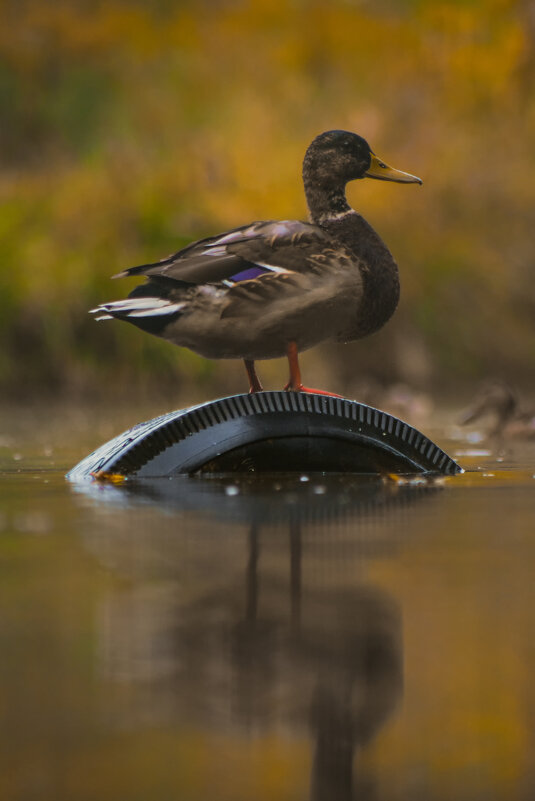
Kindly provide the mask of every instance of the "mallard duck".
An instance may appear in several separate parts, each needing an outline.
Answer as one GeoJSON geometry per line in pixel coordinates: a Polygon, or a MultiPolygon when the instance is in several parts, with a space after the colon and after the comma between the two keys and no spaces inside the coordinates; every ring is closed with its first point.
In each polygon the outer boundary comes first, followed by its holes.
{"type": "Polygon", "coordinates": [[[287,356],[291,374],[285,390],[314,392],[302,385],[297,354],[331,338],[344,343],[371,334],[383,326],[395,311],[399,296],[398,267],[379,235],[348,203],[344,190],[349,181],[365,178],[421,184],[421,178],[392,168],[377,157],[363,137],[343,130],[331,130],[316,137],[306,151],[303,166],[303,179],[310,221],[285,220],[253,222],[195,242],[159,262],[132,267],[113,277],[146,276],[147,282],[135,288],[126,299],[102,304],[92,311],[101,319],[117,318],[210,359],[243,359],[252,393],[263,389],[255,369],[255,361],[287,356]]]}
{"type": "Polygon", "coordinates": [[[521,409],[516,394],[508,384],[498,380],[492,380],[482,385],[471,404],[460,416],[459,421],[462,426],[481,421],[488,439],[494,439],[531,438],[535,437],[535,410],[521,409]]]}

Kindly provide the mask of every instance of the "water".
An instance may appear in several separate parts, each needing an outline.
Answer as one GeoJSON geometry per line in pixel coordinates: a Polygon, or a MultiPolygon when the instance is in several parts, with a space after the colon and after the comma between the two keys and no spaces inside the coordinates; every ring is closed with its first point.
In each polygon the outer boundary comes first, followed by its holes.
{"type": "Polygon", "coordinates": [[[183,478],[127,486],[68,485],[64,472],[95,446],[147,415],[73,411],[57,413],[27,411],[9,415],[0,434],[0,683],[0,797],[3,801],[144,800],[294,801],[363,799],[367,801],[532,800],[535,792],[535,646],[532,634],[535,626],[535,445],[512,444],[499,453],[469,440],[449,441],[444,430],[426,431],[472,472],[437,483],[313,476],[208,480],[183,478]]]}

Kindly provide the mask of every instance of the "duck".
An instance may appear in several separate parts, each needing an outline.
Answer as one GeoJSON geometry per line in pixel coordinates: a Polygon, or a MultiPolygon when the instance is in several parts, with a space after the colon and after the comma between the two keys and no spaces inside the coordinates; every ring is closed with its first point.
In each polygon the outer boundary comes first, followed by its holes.
{"type": "Polygon", "coordinates": [[[481,421],[485,429],[485,437],[490,440],[513,439],[531,439],[535,437],[535,409],[521,409],[516,393],[509,384],[499,379],[493,379],[483,383],[479,389],[470,405],[462,412],[459,418],[460,425],[464,426],[481,421]]]}
{"type": "Polygon", "coordinates": [[[256,361],[287,357],[290,376],[285,391],[322,392],[302,385],[298,354],[329,339],[344,343],[370,335],[385,325],[397,308],[400,289],[398,267],[390,251],[369,223],[347,203],[346,184],[364,178],[407,184],[423,184],[419,177],[391,167],[376,155],[362,136],[345,130],[329,130],[318,135],[306,149],[303,163],[302,176],[309,220],[266,220],[252,222],[194,242],[160,261],[124,269],[112,278],[144,277],[146,282],[135,287],[126,299],[103,303],[91,311],[98,320],[119,319],[209,359],[243,359],[251,394],[264,390],[255,368],[256,361]]]}

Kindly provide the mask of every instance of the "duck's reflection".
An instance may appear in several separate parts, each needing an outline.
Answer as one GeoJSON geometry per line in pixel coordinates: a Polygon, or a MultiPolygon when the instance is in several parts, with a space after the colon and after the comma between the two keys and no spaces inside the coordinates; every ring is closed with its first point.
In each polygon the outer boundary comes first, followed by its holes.
{"type": "MultiPolygon", "coordinates": [[[[314,801],[354,798],[357,786],[360,798],[373,798],[373,782],[359,780],[359,760],[353,769],[355,755],[367,746],[398,705],[403,687],[401,614],[396,600],[366,580],[365,563],[368,550],[387,552],[395,545],[396,518],[406,504],[430,495],[429,489],[403,492],[377,482],[355,485],[290,481],[274,491],[265,485],[201,482],[181,479],[180,487],[156,482],[130,489],[134,513],[149,501],[165,509],[190,507],[188,514],[166,516],[166,525],[174,528],[174,552],[166,547],[171,542],[162,516],[158,517],[161,539],[155,529],[145,534],[167,551],[162,556],[177,561],[175,578],[165,569],[165,589],[155,590],[154,560],[147,583],[137,562],[130,595],[123,590],[109,597],[101,619],[101,666],[106,678],[151,688],[143,718],[155,721],[190,720],[206,729],[247,732],[249,736],[275,730],[287,733],[309,730],[314,745],[310,796],[314,801]],[[214,518],[209,510],[218,507],[214,518]]],[[[119,535],[116,542],[122,550],[139,547],[139,533],[129,532],[129,538],[119,535]]],[[[102,541],[89,535],[87,543],[94,552],[101,551],[102,541]]],[[[105,562],[110,563],[109,541],[102,553],[105,562]]],[[[122,563],[120,552],[112,558],[116,567],[122,563]]]]}
{"type": "Polygon", "coordinates": [[[340,591],[333,589],[314,590],[305,583],[305,593],[302,589],[302,540],[299,523],[292,523],[289,528],[289,549],[290,559],[286,622],[278,633],[275,615],[269,620],[259,614],[258,593],[259,532],[257,525],[251,525],[249,558],[243,620],[238,622],[233,632],[233,666],[235,673],[239,716],[250,723],[269,716],[281,683],[287,683],[287,693],[284,698],[285,717],[299,726],[307,717],[314,748],[310,798],[316,801],[353,798],[353,762],[356,750],[366,745],[395,708],[402,692],[402,654],[401,621],[398,605],[384,593],[366,585],[359,585],[340,591]],[[280,671],[274,670],[274,656],[283,663],[280,671]]]}

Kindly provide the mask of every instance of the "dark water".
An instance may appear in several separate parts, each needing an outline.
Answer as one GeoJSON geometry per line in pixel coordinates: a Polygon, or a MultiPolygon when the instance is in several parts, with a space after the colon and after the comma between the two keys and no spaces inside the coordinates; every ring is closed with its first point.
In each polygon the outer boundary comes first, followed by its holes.
{"type": "Polygon", "coordinates": [[[69,485],[63,473],[91,449],[143,416],[103,424],[99,413],[49,417],[29,412],[3,421],[0,443],[0,682],[0,798],[19,801],[154,800],[284,801],[361,799],[367,801],[530,799],[535,798],[535,445],[512,444],[496,452],[464,440],[448,441],[445,430],[426,431],[473,473],[436,483],[312,476],[234,480],[177,479],[119,486],[69,485]]]}

